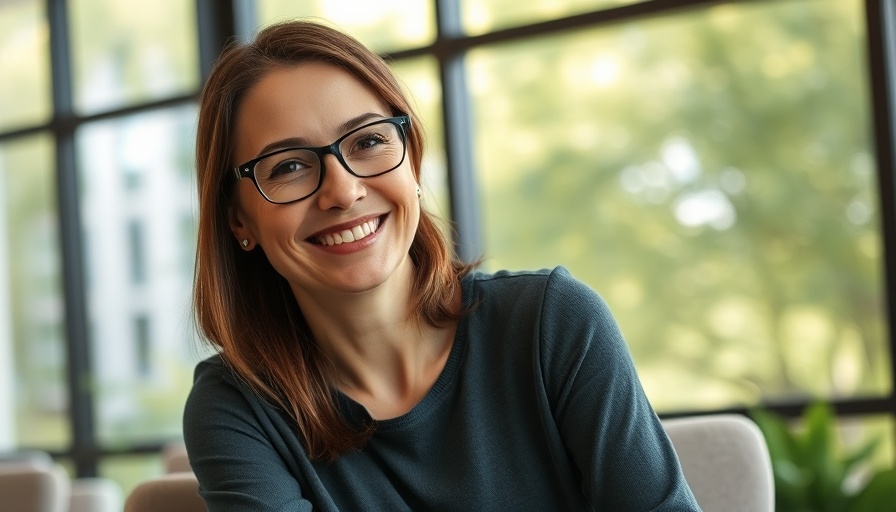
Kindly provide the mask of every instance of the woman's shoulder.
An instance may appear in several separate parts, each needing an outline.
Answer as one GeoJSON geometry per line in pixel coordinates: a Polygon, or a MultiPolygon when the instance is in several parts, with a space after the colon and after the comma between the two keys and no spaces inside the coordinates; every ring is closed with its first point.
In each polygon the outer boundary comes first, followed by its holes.
{"type": "Polygon", "coordinates": [[[194,372],[193,385],[188,398],[188,407],[191,403],[201,403],[207,400],[220,399],[226,396],[233,398],[238,397],[252,397],[253,395],[227,364],[221,354],[215,354],[197,363],[194,372]]]}
{"type": "Polygon", "coordinates": [[[239,378],[220,355],[215,355],[199,362],[195,368],[193,385],[187,397],[184,408],[184,427],[190,426],[192,432],[215,425],[231,425],[235,423],[256,423],[260,417],[276,415],[271,406],[239,378]]]}
{"type": "Polygon", "coordinates": [[[531,286],[542,287],[548,280],[559,278],[572,278],[569,272],[565,267],[557,266],[558,267],[527,270],[512,270],[504,269],[491,272],[478,269],[471,272],[464,278],[464,282],[472,285],[480,289],[496,289],[509,290],[523,288],[531,286]]]}
{"type": "Polygon", "coordinates": [[[198,362],[194,370],[194,384],[201,380],[208,380],[212,379],[217,380],[225,379],[229,376],[229,372],[221,354],[214,354],[198,362]]]}
{"type": "Polygon", "coordinates": [[[574,277],[568,269],[562,266],[533,270],[500,270],[491,273],[479,270],[470,273],[464,280],[465,288],[469,296],[477,296],[481,299],[485,297],[492,297],[503,300],[536,299],[540,302],[572,301],[577,302],[582,300],[602,302],[596,292],[586,284],[574,277]]]}
{"type": "Polygon", "coordinates": [[[478,271],[468,277],[464,287],[465,305],[489,322],[501,318],[514,318],[518,320],[531,320],[537,323],[539,330],[564,331],[577,327],[617,330],[616,321],[606,302],[592,287],[575,277],[563,265],[548,269],[515,271],[503,270],[492,273],[478,271]]]}

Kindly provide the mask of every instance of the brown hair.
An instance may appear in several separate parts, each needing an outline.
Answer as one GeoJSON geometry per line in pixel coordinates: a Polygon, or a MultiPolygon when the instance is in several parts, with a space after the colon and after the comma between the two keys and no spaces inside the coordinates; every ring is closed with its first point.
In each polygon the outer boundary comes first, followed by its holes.
{"type": "MultiPolygon", "coordinates": [[[[228,45],[216,62],[202,92],[198,120],[196,158],[199,204],[199,221],[193,307],[200,332],[237,376],[263,397],[284,410],[293,420],[310,458],[331,461],[346,452],[361,448],[372,433],[372,426],[359,430],[349,425],[339,413],[333,388],[327,379],[304,318],[286,280],[276,272],[260,249],[246,252],[239,248],[229,227],[231,151],[234,144],[234,117],[240,102],[249,89],[270,71],[309,61],[325,62],[344,68],[379,95],[397,113],[411,116],[408,144],[409,157],[419,182],[424,142],[419,122],[387,63],[356,40],[327,26],[305,21],[291,21],[268,26],[250,43],[228,45]]],[[[432,216],[422,210],[418,228],[409,252],[416,269],[412,292],[413,310],[435,327],[457,319],[460,313],[451,304],[459,290],[460,278],[470,267],[454,259],[449,246],[432,216]]]]}

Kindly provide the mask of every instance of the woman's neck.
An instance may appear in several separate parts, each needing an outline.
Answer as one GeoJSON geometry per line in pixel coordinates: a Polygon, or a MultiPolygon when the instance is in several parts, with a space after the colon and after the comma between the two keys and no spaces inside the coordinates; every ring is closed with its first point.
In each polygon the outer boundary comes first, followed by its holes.
{"type": "Polygon", "coordinates": [[[432,327],[413,309],[412,296],[414,268],[409,259],[388,280],[378,287],[362,293],[344,294],[309,294],[296,289],[296,296],[316,344],[330,367],[323,369],[332,375],[333,385],[357,402],[363,404],[374,419],[384,419],[404,414],[420,401],[432,386],[444,367],[454,338],[455,324],[444,327],[432,327]]]}

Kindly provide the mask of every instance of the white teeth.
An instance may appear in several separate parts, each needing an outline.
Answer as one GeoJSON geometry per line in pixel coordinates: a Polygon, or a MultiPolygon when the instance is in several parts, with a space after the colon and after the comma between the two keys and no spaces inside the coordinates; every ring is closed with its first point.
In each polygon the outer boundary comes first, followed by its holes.
{"type": "Polygon", "coordinates": [[[350,229],[335,233],[329,233],[318,237],[317,242],[321,245],[329,246],[352,242],[360,240],[368,236],[377,230],[379,223],[379,218],[376,218],[360,224],[350,229]]]}

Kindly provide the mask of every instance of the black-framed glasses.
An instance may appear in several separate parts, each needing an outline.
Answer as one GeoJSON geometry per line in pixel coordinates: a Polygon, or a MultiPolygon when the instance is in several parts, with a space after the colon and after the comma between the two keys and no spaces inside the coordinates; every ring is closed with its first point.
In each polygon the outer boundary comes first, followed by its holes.
{"type": "Polygon", "coordinates": [[[375,177],[389,172],[400,166],[405,159],[407,130],[411,123],[407,114],[379,120],[351,130],[330,145],[318,147],[296,147],[280,149],[260,156],[234,168],[233,172],[236,179],[250,178],[264,198],[272,203],[279,204],[291,203],[310,197],[321,187],[326,171],[322,158],[328,154],[334,154],[343,167],[356,177],[375,177]]]}

